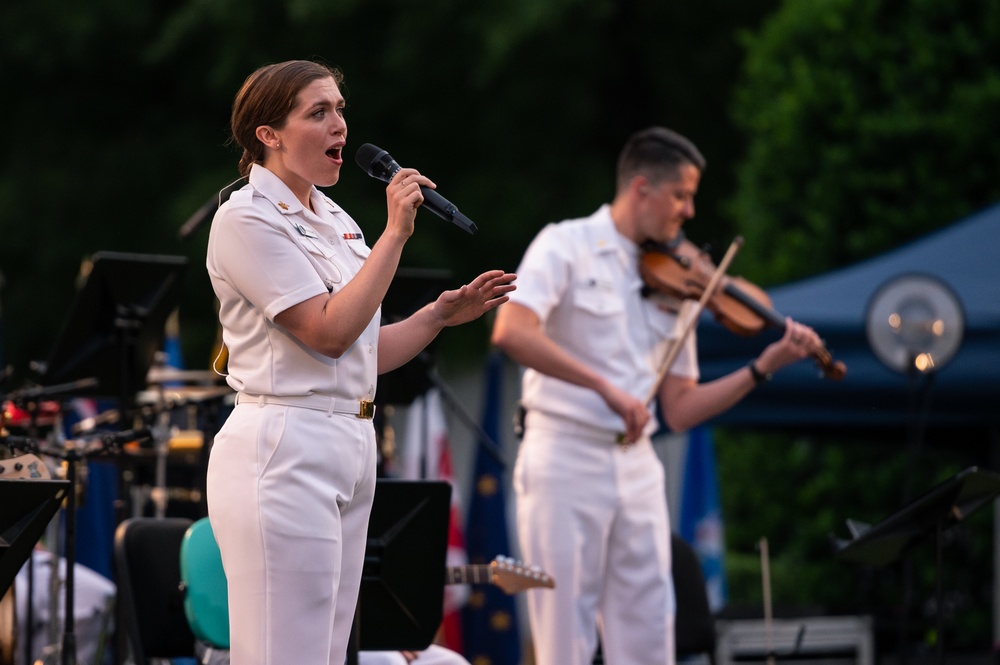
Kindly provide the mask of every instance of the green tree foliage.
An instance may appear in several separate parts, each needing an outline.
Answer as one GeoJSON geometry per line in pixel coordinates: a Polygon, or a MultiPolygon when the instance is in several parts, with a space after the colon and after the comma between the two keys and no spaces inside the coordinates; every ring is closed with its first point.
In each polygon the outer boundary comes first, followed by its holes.
{"type": "MultiPolygon", "coordinates": [[[[82,4],[57,0],[49,3],[9,2],[0,6],[0,64],[5,92],[0,118],[10,131],[0,158],[0,268],[8,280],[2,296],[7,322],[6,359],[22,377],[30,360],[44,358],[69,307],[81,260],[98,250],[185,255],[190,261],[180,315],[187,365],[205,368],[216,324],[211,289],[203,267],[208,224],[184,242],[176,236],[183,222],[236,177],[237,151],[227,144],[230,103],[243,78],[261,64],[292,58],[319,58],[346,71],[350,162],[355,148],[368,141],[389,150],[401,164],[417,166],[481,228],[471,237],[425,213],[418,216],[419,229],[403,256],[404,266],[448,269],[457,285],[488,268],[514,269],[530,238],[548,221],[589,213],[612,195],[614,159],[626,135],[648,124],[667,124],[686,132],[701,145],[714,166],[702,189],[707,230],[726,224],[715,209],[733,183],[728,166],[739,142],[726,116],[729,87],[739,68],[737,29],[752,26],[777,0],[734,3],[712,0],[693,6],[637,0],[507,0],[501,3],[295,0],[185,0],[181,2],[96,0],[82,4]]],[[[348,162],[331,193],[374,239],[385,225],[384,187],[348,162]]],[[[449,348],[483,349],[487,334],[486,321],[449,334],[449,348]]]]}
{"type": "MultiPolygon", "coordinates": [[[[931,647],[936,620],[934,540],[928,533],[897,563],[875,569],[836,558],[835,539],[850,540],[846,519],[874,525],[960,470],[982,464],[981,451],[952,447],[908,448],[904,434],[849,439],[816,435],[796,435],[728,430],[718,432],[719,471],[725,526],[727,578],[731,611],[761,613],[763,603],[760,538],[769,539],[772,598],[778,614],[867,614],[875,618],[879,652],[894,651],[901,617],[905,617],[911,643],[931,647]]],[[[991,510],[985,509],[943,533],[943,587],[945,594],[944,618],[948,649],[989,649],[992,599],[991,564],[993,531],[991,510]]]]}
{"type": "Polygon", "coordinates": [[[749,266],[747,273],[772,285],[864,259],[995,203],[1000,196],[1000,144],[994,139],[996,120],[1000,112],[1000,4],[986,0],[954,3],[931,0],[819,0],[787,3],[758,32],[745,37],[747,52],[744,77],[734,97],[734,116],[750,142],[738,172],[738,186],[728,208],[748,242],[741,258],[749,266]]]}
{"type": "MultiPolygon", "coordinates": [[[[930,0],[790,0],[743,40],[747,50],[743,75],[733,97],[733,117],[747,137],[747,150],[738,167],[736,189],[725,208],[747,240],[738,261],[745,274],[760,284],[780,283],[833,269],[877,254],[995,203],[1000,197],[1000,146],[992,135],[1000,109],[1000,6],[987,0],[947,4],[930,0]]],[[[983,449],[973,454],[948,444],[915,456],[905,446],[906,432],[872,441],[817,432],[808,436],[732,430],[720,433],[720,469],[727,534],[727,561],[732,602],[760,607],[761,589],[758,539],[769,537],[775,604],[815,605],[818,611],[870,611],[893,623],[908,612],[913,642],[933,644],[933,546],[929,542],[909,555],[915,578],[910,606],[901,598],[906,576],[898,566],[875,571],[836,561],[828,535],[846,538],[845,518],[875,523],[911,498],[967,465],[988,463],[983,449]]],[[[945,612],[951,648],[990,645],[992,526],[986,513],[946,535],[945,612]]]]}

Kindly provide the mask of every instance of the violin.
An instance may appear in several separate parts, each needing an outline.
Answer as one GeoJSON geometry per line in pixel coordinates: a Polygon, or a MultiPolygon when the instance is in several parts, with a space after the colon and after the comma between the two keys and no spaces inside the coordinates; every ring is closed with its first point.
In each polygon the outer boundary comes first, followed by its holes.
{"type": "MultiPolygon", "coordinates": [[[[706,253],[682,236],[670,246],[649,241],[643,244],[639,270],[647,292],[662,294],[678,300],[701,299],[716,268],[706,253]]],[[[709,297],[705,306],[719,323],[735,334],[746,336],[756,335],[768,326],[783,332],[786,326],[784,317],[772,308],[770,299],[764,290],[742,278],[723,275],[719,285],[709,297]]],[[[846,375],[846,365],[840,361],[834,361],[824,346],[810,354],[827,379],[840,380],[846,375]]]]}

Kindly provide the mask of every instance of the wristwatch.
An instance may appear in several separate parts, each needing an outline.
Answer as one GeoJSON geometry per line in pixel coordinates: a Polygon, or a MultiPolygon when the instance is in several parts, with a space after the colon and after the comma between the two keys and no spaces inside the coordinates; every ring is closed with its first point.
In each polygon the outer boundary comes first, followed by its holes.
{"type": "Polygon", "coordinates": [[[755,366],[755,361],[751,360],[747,366],[752,376],[755,386],[759,386],[763,383],[770,381],[772,377],[772,373],[763,373],[755,366]]]}

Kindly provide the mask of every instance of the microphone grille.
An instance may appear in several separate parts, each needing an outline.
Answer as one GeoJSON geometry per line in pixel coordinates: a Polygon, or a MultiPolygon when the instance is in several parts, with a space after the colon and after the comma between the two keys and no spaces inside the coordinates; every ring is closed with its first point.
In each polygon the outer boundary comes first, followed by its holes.
{"type": "Polygon", "coordinates": [[[368,142],[360,146],[356,154],[356,161],[361,169],[370,175],[374,175],[372,171],[372,166],[376,164],[378,158],[384,151],[368,142]]]}

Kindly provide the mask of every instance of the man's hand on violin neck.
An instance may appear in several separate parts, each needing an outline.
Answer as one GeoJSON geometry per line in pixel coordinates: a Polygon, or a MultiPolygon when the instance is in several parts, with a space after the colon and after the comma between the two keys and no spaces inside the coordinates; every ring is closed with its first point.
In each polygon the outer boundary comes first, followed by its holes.
{"type": "Polygon", "coordinates": [[[789,318],[786,322],[785,331],[782,338],[768,346],[759,357],[758,368],[763,372],[773,372],[787,365],[811,356],[823,347],[823,343],[816,332],[808,326],[794,321],[789,318]]]}

